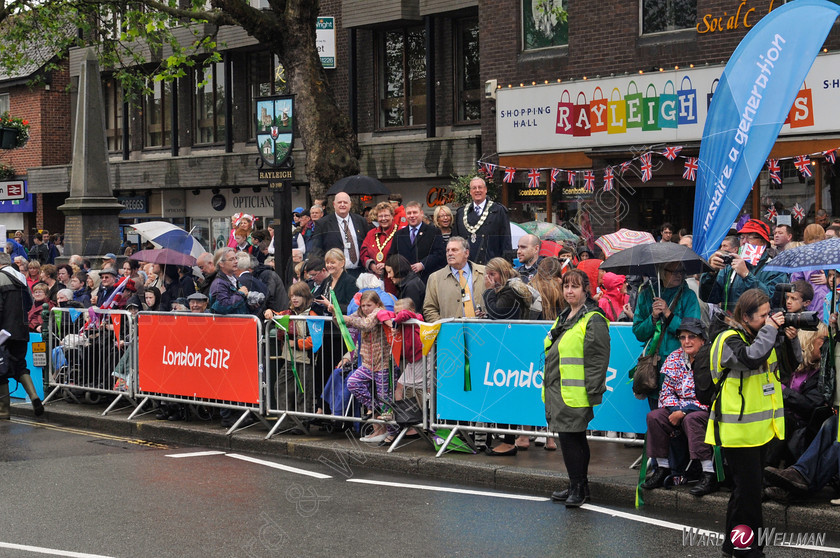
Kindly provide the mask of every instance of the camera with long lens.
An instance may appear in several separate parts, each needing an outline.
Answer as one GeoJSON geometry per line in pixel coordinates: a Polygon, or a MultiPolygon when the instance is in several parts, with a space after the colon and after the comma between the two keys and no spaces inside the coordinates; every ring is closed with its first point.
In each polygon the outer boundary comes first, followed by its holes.
{"type": "Polygon", "coordinates": [[[782,312],[785,320],[780,328],[791,327],[798,329],[813,331],[817,330],[820,320],[817,313],[812,311],[790,312],[784,312],[786,293],[791,293],[796,292],[795,285],[788,283],[779,283],[775,285],[775,289],[771,305],[773,308],[772,313],[782,312]]]}

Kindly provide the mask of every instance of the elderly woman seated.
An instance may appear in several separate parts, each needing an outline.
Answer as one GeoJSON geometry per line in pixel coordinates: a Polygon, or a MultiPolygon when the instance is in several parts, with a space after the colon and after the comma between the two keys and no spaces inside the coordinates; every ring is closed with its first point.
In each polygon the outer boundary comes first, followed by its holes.
{"type": "Polygon", "coordinates": [[[689,492],[698,497],[716,491],[718,487],[712,463],[713,448],[704,442],[709,415],[708,406],[700,404],[695,395],[695,385],[692,367],[696,356],[706,341],[706,333],[701,321],[695,318],[684,318],[676,331],[681,347],[671,353],[665,361],[662,370],[664,381],[659,395],[658,408],[647,414],[647,450],[650,457],[655,459],[657,466],[654,472],[641,486],[647,490],[662,487],[666,478],[672,474],[668,456],[670,439],[683,432],[687,440],[690,458],[699,460],[703,471],[700,483],[689,492]]]}

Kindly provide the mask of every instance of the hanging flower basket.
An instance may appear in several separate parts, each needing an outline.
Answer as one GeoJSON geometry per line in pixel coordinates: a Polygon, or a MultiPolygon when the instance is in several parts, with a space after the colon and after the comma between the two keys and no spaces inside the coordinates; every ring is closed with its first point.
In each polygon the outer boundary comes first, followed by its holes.
{"type": "Polygon", "coordinates": [[[11,180],[15,177],[15,173],[14,169],[10,166],[4,163],[0,163],[0,180],[11,180]]]}
{"type": "Polygon", "coordinates": [[[0,148],[5,149],[12,149],[25,146],[30,136],[30,126],[28,121],[23,119],[11,116],[8,112],[4,112],[0,117],[0,148]]]}

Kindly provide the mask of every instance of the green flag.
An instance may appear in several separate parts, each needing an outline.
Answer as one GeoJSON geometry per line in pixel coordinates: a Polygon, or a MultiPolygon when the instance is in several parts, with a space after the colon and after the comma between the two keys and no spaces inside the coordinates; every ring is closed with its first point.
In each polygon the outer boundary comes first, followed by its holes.
{"type": "Polygon", "coordinates": [[[330,295],[332,304],[334,308],[335,316],[340,331],[348,351],[353,352],[356,348],[345,322],[338,302],[334,291],[331,291],[330,295]]]}
{"type": "Polygon", "coordinates": [[[294,353],[291,346],[291,342],[289,338],[289,333],[290,315],[285,315],[279,318],[274,318],[273,321],[277,327],[285,332],[286,341],[288,353],[296,383],[301,393],[305,393],[296,368],[294,353]]]}

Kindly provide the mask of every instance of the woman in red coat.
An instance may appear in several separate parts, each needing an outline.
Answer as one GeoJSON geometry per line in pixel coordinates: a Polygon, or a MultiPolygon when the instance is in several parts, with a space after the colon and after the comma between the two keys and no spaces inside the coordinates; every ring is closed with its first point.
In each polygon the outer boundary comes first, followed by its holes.
{"type": "Polygon", "coordinates": [[[373,210],[379,224],[377,228],[372,229],[367,233],[360,250],[360,261],[366,269],[384,281],[386,291],[391,294],[396,295],[398,291],[395,284],[385,274],[385,261],[398,228],[394,222],[394,210],[389,202],[381,202],[373,210]]]}

